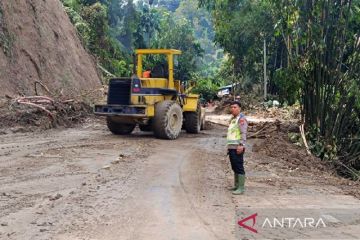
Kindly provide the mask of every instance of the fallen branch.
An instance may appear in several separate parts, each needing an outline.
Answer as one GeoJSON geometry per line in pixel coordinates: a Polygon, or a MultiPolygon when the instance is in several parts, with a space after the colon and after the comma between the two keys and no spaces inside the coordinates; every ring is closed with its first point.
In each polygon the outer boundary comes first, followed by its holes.
{"type": "Polygon", "coordinates": [[[310,152],[308,144],[305,136],[304,125],[305,124],[301,124],[299,127],[302,139],[303,139],[304,144],[306,148],[307,153],[310,155],[311,155],[311,152],[310,152]]]}
{"type": "Polygon", "coordinates": [[[97,64],[97,65],[101,71],[102,71],[110,77],[114,77],[115,79],[116,76],[103,67],[99,64],[97,64]]]}
{"type": "Polygon", "coordinates": [[[47,113],[49,117],[53,120],[55,119],[54,114],[52,113],[43,106],[39,104],[54,104],[55,101],[51,98],[46,96],[29,96],[27,97],[22,97],[15,99],[15,102],[19,103],[17,104],[22,104],[34,107],[39,109],[47,113]]]}
{"type": "Polygon", "coordinates": [[[51,98],[46,96],[28,96],[26,97],[20,97],[16,99],[17,102],[22,101],[20,102],[25,102],[25,101],[29,102],[40,101],[46,101],[52,103],[55,101],[51,98]]]}
{"type": "Polygon", "coordinates": [[[335,160],[335,163],[340,165],[347,169],[352,175],[353,173],[353,176],[356,176],[356,181],[360,181],[360,174],[355,171],[354,170],[347,166],[343,163],[342,162],[337,160],[336,162],[335,160]]]}
{"type": "Polygon", "coordinates": [[[38,95],[37,86],[38,83],[49,95],[53,95],[46,85],[45,86],[42,82],[38,81],[36,81],[35,80],[34,85],[35,94],[38,95]]]}
{"type": "Polygon", "coordinates": [[[54,120],[54,115],[48,110],[44,107],[40,105],[34,103],[28,102],[26,102],[18,101],[19,104],[22,104],[32,106],[40,109],[47,113],[49,117],[53,120],[54,120]]]}
{"type": "Polygon", "coordinates": [[[70,99],[68,100],[62,101],[62,103],[66,103],[75,102],[75,100],[74,99],[70,99]]]}
{"type": "MultiPolygon", "coordinates": [[[[266,129],[267,129],[272,126],[276,124],[274,123],[269,124],[269,125],[265,123],[263,127],[255,133],[251,135],[250,134],[248,138],[258,138],[259,136],[258,135],[264,131],[266,129]]],[[[274,129],[270,131],[267,133],[271,133],[275,131],[276,130],[278,129],[274,129]]],[[[261,136],[260,138],[262,138],[265,136],[261,136]]]]}

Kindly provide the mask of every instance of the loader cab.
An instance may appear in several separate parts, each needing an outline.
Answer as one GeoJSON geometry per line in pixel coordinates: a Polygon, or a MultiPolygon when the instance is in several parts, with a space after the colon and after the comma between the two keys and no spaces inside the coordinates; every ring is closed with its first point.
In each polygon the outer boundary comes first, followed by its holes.
{"type": "MultiPolygon", "coordinates": [[[[168,79],[169,77],[168,65],[165,63],[160,63],[154,66],[154,67],[150,69],[151,75],[149,78],[164,78],[168,79]]],[[[142,76],[145,78],[147,78],[144,75],[142,76]]]]}
{"type": "MultiPolygon", "coordinates": [[[[158,79],[163,79],[166,83],[161,87],[172,89],[180,90],[180,83],[175,83],[174,74],[174,68],[175,56],[181,54],[181,51],[172,49],[139,49],[135,51],[137,62],[137,76],[142,79],[143,73],[143,64],[144,56],[147,55],[161,54],[166,56],[167,64],[161,64],[154,66],[151,72],[151,78],[158,79]]],[[[155,84],[148,83],[150,86],[155,84]]]]}

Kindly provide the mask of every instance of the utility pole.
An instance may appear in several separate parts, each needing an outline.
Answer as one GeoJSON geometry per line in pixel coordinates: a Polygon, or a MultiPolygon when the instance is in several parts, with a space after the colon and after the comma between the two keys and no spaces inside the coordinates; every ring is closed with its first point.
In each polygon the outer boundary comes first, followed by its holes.
{"type": "Polygon", "coordinates": [[[236,92],[235,86],[236,88],[235,81],[236,83],[235,74],[235,60],[233,66],[232,81],[232,87],[233,101],[235,101],[235,90],[236,92]]]}
{"type": "Polygon", "coordinates": [[[264,77],[264,100],[268,99],[267,98],[267,68],[266,53],[267,49],[266,48],[266,39],[264,35],[264,40],[263,53],[264,61],[263,59],[264,77]]]}

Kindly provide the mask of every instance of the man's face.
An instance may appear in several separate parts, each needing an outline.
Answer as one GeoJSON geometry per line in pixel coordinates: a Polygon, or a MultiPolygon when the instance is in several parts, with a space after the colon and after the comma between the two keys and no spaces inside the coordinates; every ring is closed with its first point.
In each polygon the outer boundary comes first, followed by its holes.
{"type": "Polygon", "coordinates": [[[240,113],[241,108],[236,104],[234,104],[230,106],[230,111],[233,116],[238,116],[240,113]]]}

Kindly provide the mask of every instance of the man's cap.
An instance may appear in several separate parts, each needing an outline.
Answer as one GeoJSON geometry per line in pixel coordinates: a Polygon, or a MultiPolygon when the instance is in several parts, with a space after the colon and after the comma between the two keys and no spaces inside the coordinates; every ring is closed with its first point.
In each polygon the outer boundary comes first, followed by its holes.
{"type": "Polygon", "coordinates": [[[233,101],[229,104],[232,105],[239,105],[237,106],[241,107],[241,103],[238,101],[233,101]]]}

